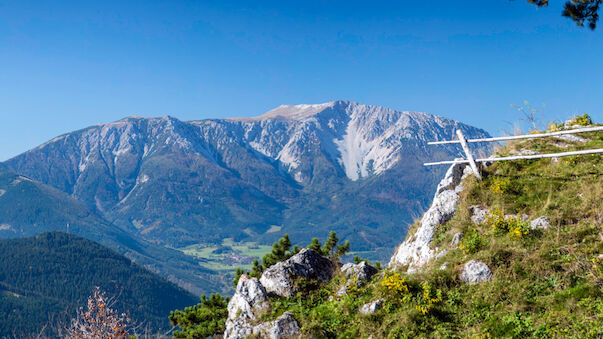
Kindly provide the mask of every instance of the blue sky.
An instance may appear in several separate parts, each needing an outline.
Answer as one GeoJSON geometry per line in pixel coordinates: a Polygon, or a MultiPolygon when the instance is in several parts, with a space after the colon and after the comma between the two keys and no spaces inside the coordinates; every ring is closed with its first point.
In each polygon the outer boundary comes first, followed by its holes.
{"type": "Polygon", "coordinates": [[[603,120],[603,26],[594,32],[579,28],[560,14],[563,1],[551,0],[551,7],[538,9],[522,0],[468,1],[261,1],[256,4],[250,1],[34,1],[0,1],[0,160],[5,160],[58,135],[101,122],[109,122],[131,115],[158,116],[171,115],[183,120],[258,115],[281,104],[319,103],[339,99],[344,99],[398,109],[422,111],[449,117],[483,128],[496,135],[512,128],[508,124],[519,120],[519,114],[509,106],[526,101],[539,108],[546,103],[542,121],[565,118],[575,113],[589,112],[597,121],[603,120]]]}

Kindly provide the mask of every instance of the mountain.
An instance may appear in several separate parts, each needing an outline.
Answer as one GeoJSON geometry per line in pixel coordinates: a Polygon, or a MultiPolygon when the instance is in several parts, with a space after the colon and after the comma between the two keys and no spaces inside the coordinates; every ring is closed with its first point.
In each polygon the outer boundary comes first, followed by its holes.
{"type": "MultiPolygon", "coordinates": [[[[290,337],[325,338],[603,338],[603,204],[603,154],[590,154],[555,158],[529,159],[495,162],[481,167],[481,179],[476,178],[468,164],[453,164],[437,188],[431,207],[413,227],[392,258],[388,268],[378,269],[365,262],[332,265],[317,252],[307,249],[270,266],[259,275],[241,275],[235,293],[227,305],[207,305],[203,311],[223,311],[223,327],[212,326],[220,321],[202,319],[196,324],[182,322],[181,327],[190,333],[198,329],[209,329],[226,339],[245,337],[269,338],[276,334],[290,337]]],[[[602,149],[603,135],[600,131],[572,135],[513,141],[497,150],[496,157],[524,154],[541,154],[602,149]]],[[[590,118],[586,115],[572,119],[567,124],[551,123],[548,132],[590,125],[590,118]]]]}
{"type": "Polygon", "coordinates": [[[224,284],[214,272],[200,266],[196,260],[177,251],[153,244],[132,235],[104,219],[84,204],[65,193],[54,188],[31,179],[0,168],[0,238],[13,238],[30,236],[49,231],[60,231],[72,233],[98,242],[124,255],[149,269],[162,275],[197,294],[207,293],[220,290],[224,284]]]}
{"type": "Polygon", "coordinates": [[[0,320],[0,336],[20,336],[39,333],[46,324],[47,331],[53,331],[61,318],[73,316],[77,308],[86,306],[86,299],[97,285],[110,296],[116,297],[116,304],[112,307],[120,313],[125,312],[135,322],[154,331],[166,331],[170,329],[168,317],[171,310],[197,304],[198,298],[155,274],[132,262],[127,258],[99,244],[77,236],[61,232],[50,232],[26,238],[0,240],[0,320]]]}
{"type": "Polygon", "coordinates": [[[487,136],[486,132],[449,119],[424,113],[399,111],[345,101],[336,101],[317,105],[282,106],[256,118],[215,119],[184,122],[171,117],[155,118],[130,117],[113,123],[97,125],[60,136],[4,163],[11,170],[59,189],[85,204],[103,217],[133,234],[155,243],[177,248],[200,243],[221,243],[226,237],[238,241],[259,241],[267,244],[286,232],[299,241],[309,241],[310,235],[324,236],[330,228],[353,242],[355,250],[373,251],[379,249],[390,252],[395,240],[404,235],[408,224],[425,209],[442,170],[422,167],[423,161],[454,157],[459,154],[458,148],[426,146],[427,141],[451,138],[455,129],[461,129],[467,136],[480,137],[487,136]],[[392,237],[380,236],[385,231],[392,237]]]}

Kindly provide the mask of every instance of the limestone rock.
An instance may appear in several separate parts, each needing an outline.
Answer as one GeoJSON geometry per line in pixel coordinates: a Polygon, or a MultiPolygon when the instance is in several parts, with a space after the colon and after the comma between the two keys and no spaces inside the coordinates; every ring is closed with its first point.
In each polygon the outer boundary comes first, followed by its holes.
{"type": "Polygon", "coordinates": [[[471,213],[471,219],[474,224],[478,225],[482,224],[486,221],[488,216],[490,215],[490,211],[489,210],[478,205],[474,205],[469,208],[469,209],[471,213]]]}
{"type": "Polygon", "coordinates": [[[549,221],[548,217],[544,216],[541,216],[541,217],[534,219],[531,223],[531,229],[547,229],[551,227],[550,221],[549,221]]]}
{"type": "Polygon", "coordinates": [[[329,259],[322,256],[315,251],[308,249],[302,249],[299,253],[284,261],[278,263],[265,270],[260,279],[261,284],[265,287],[266,291],[284,297],[294,296],[298,291],[294,283],[294,278],[304,278],[317,280],[323,282],[330,280],[335,269],[334,263],[329,259]]]}
{"type": "Polygon", "coordinates": [[[452,246],[458,246],[458,245],[463,238],[464,238],[464,234],[462,233],[456,233],[453,237],[451,243],[452,246]]]}
{"type": "Polygon", "coordinates": [[[376,312],[382,308],[383,307],[384,299],[378,299],[378,300],[367,303],[362,306],[359,311],[362,314],[368,315],[376,312]]]}
{"type": "Polygon", "coordinates": [[[253,333],[253,327],[251,322],[257,319],[259,315],[268,305],[266,301],[268,297],[266,290],[256,278],[250,278],[243,274],[238,282],[236,290],[228,305],[228,318],[226,322],[226,329],[223,337],[227,339],[241,338],[245,338],[253,333]]]}
{"type": "Polygon", "coordinates": [[[460,276],[461,280],[468,284],[472,284],[485,282],[491,280],[493,275],[489,267],[485,263],[475,260],[471,260],[464,265],[460,276]]]}
{"type": "Polygon", "coordinates": [[[378,270],[364,261],[358,264],[348,263],[342,266],[341,271],[345,274],[348,279],[345,284],[334,294],[339,297],[346,295],[349,288],[350,287],[355,284],[359,287],[362,286],[372,278],[372,276],[379,272],[378,270]]]}
{"type": "Polygon", "coordinates": [[[366,263],[366,261],[362,261],[361,263],[357,264],[348,263],[342,266],[341,271],[349,278],[356,278],[359,283],[369,281],[374,274],[378,273],[378,270],[372,266],[366,263]]]}
{"type": "Polygon", "coordinates": [[[291,312],[286,312],[285,313],[273,321],[255,326],[253,330],[253,334],[262,338],[278,339],[293,338],[299,338],[301,337],[299,325],[291,312]]]}
{"type": "Polygon", "coordinates": [[[582,143],[588,141],[588,140],[582,137],[576,135],[570,134],[564,134],[566,135],[561,135],[557,136],[557,138],[562,139],[566,141],[575,142],[580,142],[582,143]]]}
{"type": "Polygon", "coordinates": [[[453,217],[460,199],[458,193],[462,190],[461,181],[469,172],[465,171],[466,164],[453,164],[448,170],[444,178],[439,184],[432,204],[428,211],[423,215],[420,226],[417,230],[414,235],[409,236],[397,249],[388,266],[393,268],[401,266],[408,265],[408,272],[413,272],[424,265],[433,258],[434,252],[429,245],[432,240],[437,226],[445,223],[453,217]]]}

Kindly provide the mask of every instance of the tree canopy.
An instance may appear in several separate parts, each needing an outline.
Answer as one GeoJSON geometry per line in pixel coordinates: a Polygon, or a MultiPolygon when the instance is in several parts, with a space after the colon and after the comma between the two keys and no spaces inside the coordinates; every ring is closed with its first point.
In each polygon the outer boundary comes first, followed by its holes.
{"type": "MultiPolygon", "coordinates": [[[[586,21],[588,23],[588,27],[593,30],[596,28],[596,25],[599,18],[598,11],[603,0],[568,0],[565,4],[562,15],[571,19],[579,26],[583,27],[586,21]]],[[[540,7],[548,6],[550,0],[526,0],[530,3],[540,7]]]]}

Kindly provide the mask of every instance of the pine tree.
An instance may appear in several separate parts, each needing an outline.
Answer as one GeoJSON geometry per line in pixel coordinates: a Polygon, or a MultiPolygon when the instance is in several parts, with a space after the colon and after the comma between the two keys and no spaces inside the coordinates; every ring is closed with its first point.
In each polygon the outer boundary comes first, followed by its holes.
{"type": "Polygon", "coordinates": [[[306,247],[310,249],[311,249],[319,253],[322,253],[321,247],[322,247],[321,243],[319,242],[318,238],[312,238],[312,240],[311,244],[306,247]]]}
{"type": "Polygon", "coordinates": [[[329,256],[333,257],[335,253],[334,253],[338,242],[338,238],[335,231],[330,231],[327,239],[323,247],[322,251],[323,255],[329,256]]]}
{"type": "Polygon", "coordinates": [[[225,324],[228,313],[227,306],[229,299],[217,293],[211,295],[209,300],[204,294],[201,299],[201,303],[191,307],[187,307],[182,311],[180,310],[172,311],[169,317],[170,321],[173,326],[179,326],[181,330],[173,332],[173,336],[177,338],[198,339],[212,337],[217,335],[221,335],[225,330],[225,324]]]}

